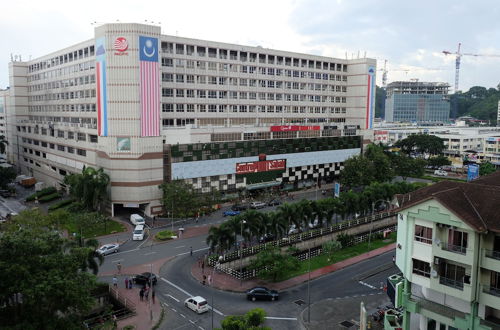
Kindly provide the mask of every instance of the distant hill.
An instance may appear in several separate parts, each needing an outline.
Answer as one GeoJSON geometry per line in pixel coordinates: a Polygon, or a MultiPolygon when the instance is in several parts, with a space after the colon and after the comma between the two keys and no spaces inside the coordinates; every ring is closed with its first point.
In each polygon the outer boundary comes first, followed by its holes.
{"type": "MultiPolygon", "coordinates": [[[[473,86],[468,91],[450,95],[451,109],[450,117],[455,118],[467,115],[483,120],[491,120],[492,124],[496,123],[497,116],[498,102],[500,99],[500,90],[493,88],[487,88],[479,86],[473,86]],[[454,102],[458,102],[456,108],[454,106],[454,102]]],[[[385,113],[385,90],[382,88],[377,86],[376,93],[375,116],[384,118],[385,113]]]]}

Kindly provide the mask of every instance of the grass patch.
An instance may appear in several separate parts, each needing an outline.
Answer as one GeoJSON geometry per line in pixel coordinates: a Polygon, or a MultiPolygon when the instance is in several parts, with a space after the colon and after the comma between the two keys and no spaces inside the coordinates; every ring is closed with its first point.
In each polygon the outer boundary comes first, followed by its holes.
{"type": "Polygon", "coordinates": [[[38,201],[41,203],[44,203],[52,201],[61,197],[61,194],[58,192],[57,192],[43,196],[39,198],[38,197],[38,201]]]}
{"type": "Polygon", "coordinates": [[[43,196],[44,196],[56,193],[57,191],[55,187],[47,187],[31,195],[26,198],[26,201],[34,201],[34,200],[43,196]]]}
{"type": "Polygon", "coordinates": [[[419,178],[424,179],[430,180],[437,183],[438,182],[447,180],[448,181],[466,182],[466,179],[453,178],[449,177],[437,177],[426,175],[423,176],[419,178]]]}
{"type": "MultiPolygon", "coordinates": [[[[80,227],[82,227],[82,234],[84,238],[94,238],[94,237],[106,235],[118,232],[122,232],[126,231],[125,226],[113,220],[109,219],[105,221],[97,220],[93,223],[89,223],[88,225],[80,226],[77,222],[77,217],[72,213],[67,222],[62,225],[68,232],[71,236],[74,233],[80,234],[80,227]]],[[[89,215],[93,215],[90,212],[89,215]]]]}
{"type": "MultiPolygon", "coordinates": [[[[390,234],[389,238],[372,240],[370,248],[368,248],[368,242],[364,242],[354,246],[347,247],[333,253],[333,256],[328,260],[329,256],[324,254],[311,258],[311,271],[336,263],[362,254],[396,242],[396,233],[394,232],[390,234]]],[[[300,268],[290,272],[277,279],[278,282],[283,281],[296,276],[308,273],[309,269],[309,261],[304,261],[300,263],[300,268]]]]}
{"type": "Polygon", "coordinates": [[[74,202],[74,200],[72,199],[66,199],[68,200],[63,200],[53,204],[48,207],[48,211],[52,211],[69,205],[70,204],[74,202]]]}
{"type": "Polygon", "coordinates": [[[159,240],[168,240],[172,239],[172,236],[175,236],[175,233],[169,230],[159,231],[155,236],[155,238],[159,240]]]}

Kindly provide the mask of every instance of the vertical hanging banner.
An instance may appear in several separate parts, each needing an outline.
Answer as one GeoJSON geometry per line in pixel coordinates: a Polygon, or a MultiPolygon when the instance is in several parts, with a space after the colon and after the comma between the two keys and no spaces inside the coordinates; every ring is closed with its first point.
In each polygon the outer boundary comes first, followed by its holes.
{"type": "Polygon", "coordinates": [[[98,136],[108,136],[107,106],[106,79],[106,61],[105,57],[106,53],[105,48],[105,37],[97,38],[95,47],[96,51],[96,80],[97,94],[96,92],[97,100],[97,116],[98,136]]]}
{"type": "Polygon", "coordinates": [[[366,129],[373,129],[374,105],[375,83],[375,67],[369,65],[368,70],[368,81],[367,88],[368,86],[366,109],[366,129]]]}
{"type": "Polygon", "coordinates": [[[139,36],[139,45],[140,77],[140,91],[141,113],[141,137],[160,136],[160,91],[158,53],[158,38],[139,36]]]}

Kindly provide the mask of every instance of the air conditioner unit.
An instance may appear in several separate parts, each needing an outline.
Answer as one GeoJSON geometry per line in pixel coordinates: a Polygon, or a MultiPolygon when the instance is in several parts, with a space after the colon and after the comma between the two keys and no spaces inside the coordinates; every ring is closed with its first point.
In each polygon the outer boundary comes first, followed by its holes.
{"type": "Polygon", "coordinates": [[[439,265],[440,263],[440,258],[439,257],[435,257],[434,259],[434,263],[435,265],[439,265]]]}
{"type": "Polygon", "coordinates": [[[438,246],[440,246],[441,242],[439,238],[435,238],[434,241],[434,243],[438,246]]]}
{"type": "Polygon", "coordinates": [[[438,274],[436,270],[432,269],[430,273],[430,275],[434,278],[438,277],[438,274]]]}

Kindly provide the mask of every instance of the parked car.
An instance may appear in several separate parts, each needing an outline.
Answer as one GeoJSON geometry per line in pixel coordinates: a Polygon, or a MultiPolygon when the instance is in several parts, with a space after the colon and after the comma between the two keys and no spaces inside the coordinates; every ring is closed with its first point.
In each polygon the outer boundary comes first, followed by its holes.
{"type": "Polygon", "coordinates": [[[272,241],[273,241],[277,238],[272,234],[266,234],[262,236],[259,239],[259,243],[264,243],[272,241]]]}
{"type": "Polygon", "coordinates": [[[446,176],[449,174],[446,171],[442,170],[435,170],[434,173],[434,175],[442,176],[446,176]]]}
{"type": "Polygon", "coordinates": [[[250,206],[253,209],[258,209],[266,207],[267,205],[266,203],[258,201],[254,201],[256,202],[252,202],[250,206]]]}
{"type": "Polygon", "coordinates": [[[7,198],[11,196],[11,192],[8,190],[0,190],[0,196],[5,197],[3,198],[7,198]]]}
{"type": "Polygon", "coordinates": [[[231,206],[231,210],[236,211],[243,211],[248,209],[249,207],[249,205],[247,204],[235,204],[231,206]]]}
{"type": "Polygon", "coordinates": [[[300,231],[300,229],[295,226],[297,225],[293,224],[292,224],[289,229],[288,234],[288,235],[295,234],[299,233],[300,231]]]}
{"type": "Polygon", "coordinates": [[[155,274],[148,272],[144,272],[144,273],[136,275],[132,277],[132,281],[137,284],[144,284],[152,282],[153,285],[156,285],[157,281],[157,277],[155,274]]]}
{"type": "Polygon", "coordinates": [[[119,244],[117,243],[112,243],[110,244],[106,244],[102,246],[98,249],[95,251],[98,252],[100,254],[104,256],[109,254],[118,252],[119,250],[119,244]]]}
{"type": "Polygon", "coordinates": [[[195,297],[191,297],[186,299],[184,303],[185,306],[199,314],[204,313],[202,312],[207,312],[209,309],[207,301],[202,297],[201,296],[197,296],[195,297]]]}
{"type": "Polygon", "coordinates": [[[308,226],[311,229],[318,228],[320,225],[319,220],[316,218],[314,221],[309,223],[308,226]]]}
{"type": "Polygon", "coordinates": [[[270,301],[278,300],[279,296],[279,293],[275,290],[271,290],[265,287],[255,287],[251,289],[250,289],[246,292],[247,298],[247,299],[252,301],[261,300],[272,300],[270,301]]]}
{"type": "Polygon", "coordinates": [[[281,204],[281,201],[278,199],[274,199],[270,200],[267,204],[270,206],[276,206],[281,204]]]}
{"type": "Polygon", "coordinates": [[[229,216],[235,216],[240,214],[241,212],[242,211],[226,210],[228,211],[224,211],[223,214],[224,217],[229,216]]]}

